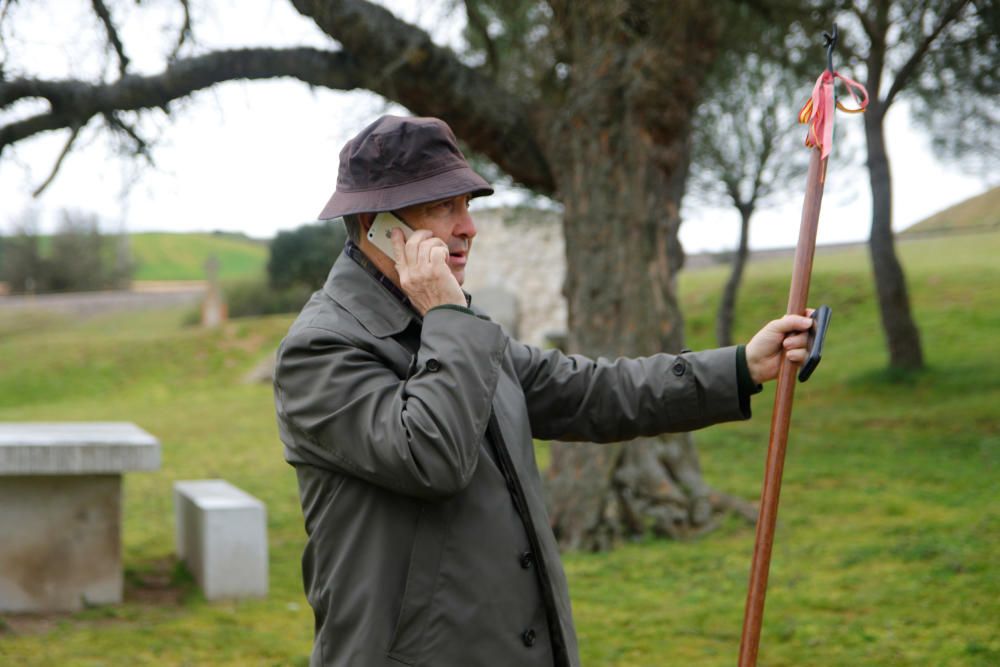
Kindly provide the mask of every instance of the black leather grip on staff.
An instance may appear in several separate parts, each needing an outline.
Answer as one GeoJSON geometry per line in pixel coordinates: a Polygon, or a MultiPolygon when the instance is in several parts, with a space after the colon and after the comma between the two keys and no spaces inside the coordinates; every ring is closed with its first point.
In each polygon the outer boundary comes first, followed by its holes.
{"type": "Polygon", "coordinates": [[[808,355],[798,374],[798,382],[805,382],[811,375],[821,360],[823,344],[833,310],[828,305],[822,305],[811,314],[814,324],[809,334],[808,355]]]}

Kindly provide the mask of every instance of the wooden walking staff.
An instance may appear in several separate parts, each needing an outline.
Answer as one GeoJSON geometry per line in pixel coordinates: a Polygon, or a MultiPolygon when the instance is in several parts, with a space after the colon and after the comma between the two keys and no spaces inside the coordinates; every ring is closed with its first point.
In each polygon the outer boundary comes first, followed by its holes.
{"type": "MultiPolygon", "coordinates": [[[[832,55],[837,39],[837,26],[832,33],[824,33],[827,56],[827,68],[816,82],[812,95],[800,113],[799,122],[810,124],[805,144],[812,150],[799,236],[794,261],[787,313],[805,315],[814,254],[819,213],[832,137],[834,107],[851,112],[863,111],[868,101],[867,93],[861,85],[833,71],[832,55]],[[848,109],[834,100],[834,81],[838,78],[842,80],[857,103],[858,109],[848,109]]],[[[756,665],[767,583],[794,392],[796,367],[782,355],[778,376],[768,452],[760,505],[740,650],[739,667],[752,667],[756,665]]],[[[804,381],[817,363],[829,310],[825,306],[823,316],[817,318],[817,332],[809,358],[799,374],[799,380],[804,381]]]]}

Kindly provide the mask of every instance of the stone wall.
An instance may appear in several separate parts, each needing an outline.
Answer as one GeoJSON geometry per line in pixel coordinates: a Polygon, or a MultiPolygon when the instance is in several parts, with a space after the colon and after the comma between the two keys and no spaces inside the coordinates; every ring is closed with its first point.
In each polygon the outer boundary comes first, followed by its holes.
{"type": "Polygon", "coordinates": [[[515,296],[518,304],[519,324],[514,334],[521,340],[531,345],[544,346],[546,337],[549,333],[565,333],[567,326],[567,310],[562,291],[565,274],[564,244],[559,213],[520,209],[473,209],[473,216],[479,231],[474,241],[464,287],[473,297],[473,303],[490,312],[489,304],[476,301],[477,291],[492,292],[499,288],[515,296]]]}

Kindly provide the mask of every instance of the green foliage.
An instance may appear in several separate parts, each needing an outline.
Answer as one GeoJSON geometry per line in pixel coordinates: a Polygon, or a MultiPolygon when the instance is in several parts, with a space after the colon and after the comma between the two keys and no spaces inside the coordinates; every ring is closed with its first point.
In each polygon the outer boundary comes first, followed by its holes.
{"type": "Polygon", "coordinates": [[[798,109],[805,98],[800,99],[803,86],[797,72],[781,63],[766,60],[755,54],[726,53],[717,63],[707,97],[699,107],[695,120],[691,193],[715,205],[731,205],[751,216],[757,207],[769,204],[770,200],[787,193],[787,188],[800,186],[800,176],[806,173],[810,151],[803,149],[804,127],[797,124],[798,109]]]}
{"type": "MultiPolygon", "coordinates": [[[[953,665],[992,667],[1000,660],[1000,580],[994,563],[1000,548],[1000,419],[1000,360],[994,352],[1000,323],[1000,232],[901,242],[898,248],[910,271],[915,309],[927,343],[929,371],[900,380],[887,375],[865,249],[817,254],[811,302],[833,305],[834,314],[823,362],[811,380],[797,388],[759,662],[772,666],[953,665]]],[[[162,470],[125,475],[123,500],[126,601],[121,605],[34,620],[6,614],[0,622],[0,663],[21,665],[248,664],[306,665],[312,637],[312,615],[302,592],[300,561],[304,535],[294,472],[282,459],[268,384],[242,384],[243,375],[274,349],[292,320],[285,316],[231,321],[216,332],[182,327],[177,310],[79,320],[29,314],[0,320],[0,420],[132,420],[162,439],[162,470]],[[270,594],[266,600],[208,603],[174,561],[171,485],[177,479],[223,477],[265,501],[268,511],[270,594]]],[[[685,543],[642,540],[603,554],[565,554],[584,666],[593,667],[725,666],[735,663],[754,536],[753,527],[732,518],[710,535],[685,543]]],[[[757,498],[764,465],[773,386],[753,400],[754,419],[707,429],[696,436],[703,472],[711,486],[745,498],[757,498]]],[[[749,264],[736,334],[744,341],[759,323],[784,310],[791,257],[749,264]]],[[[712,345],[712,317],[726,267],[681,273],[681,292],[690,347],[712,345]]]]}
{"type": "Polygon", "coordinates": [[[1000,152],[1000,113],[995,102],[1000,96],[1000,4],[994,0],[980,0],[970,3],[957,20],[946,30],[942,46],[928,50],[925,63],[913,84],[913,116],[929,129],[939,156],[956,160],[974,172],[989,173],[997,169],[1000,152]]]}
{"type": "Polygon", "coordinates": [[[100,229],[100,222],[97,215],[63,210],[58,228],[45,245],[37,227],[37,220],[33,211],[23,213],[14,233],[5,243],[3,248],[4,258],[2,276],[12,293],[34,293],[80,291],[125,288],[130,284],[133,268],[126,239],[120,236],[103,234],[100,229]]]}
{"type": "Polygon", "coordinates": [[[234,282],[224,285],[224,292],[229,316],[234,318],[298,312],[309,298],[313,291],[309,286],[295,285],[284,288],[273,288],[263,280],[234,282]]]}
{"type": "Polygon", "coordinates": [[[346,229],[340,219],[304,225],[293,230],[279,232],[270,245],[270,255],[267,265],[269,283],[273,288],[284,289],[295,286],[305,286],[316,290],[323,284],[334,260],[341,251],[347,239],[346,229]]]}
{"type": "MultiPolygon", "coordinates": [[[[859,0],[833,0],[841,30],[841,57],[845,60],[843,69],[862,82],[874,78],[881,83],[870,113],[884,113],[895,100],[905,98],[909,100],[913,118],[927,130],[937,149],[938,157],[949,158],[973,172],[986,173],[996,170],[1000,146],[1000,116],[995,101],[1000,92],[1000,6],[995,0],[950,1],[900,0],[876,3],[859,0]]],[[[819,7],[832,4],[824,0],[818,0],[819,7]]]]}
{"type": "Polygon", "coordinates": [[[43,263],[39,247],[39,237],[34,216],[25,216],[20,222],[12,235],[6,238],[3,248],[2,271],[0,278],[6,282],[11,293],[34,293],[38,288],[38,278],[44,274],[43,263]]]}

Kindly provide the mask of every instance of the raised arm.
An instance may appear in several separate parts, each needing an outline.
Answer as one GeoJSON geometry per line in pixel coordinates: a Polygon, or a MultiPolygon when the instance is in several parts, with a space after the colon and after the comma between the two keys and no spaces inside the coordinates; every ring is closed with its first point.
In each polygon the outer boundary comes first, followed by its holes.
{"type": "Polygon", "coordinates": [[[511,341],[511,350],[518,376],[527,400],[533,436],[545,439],[611,442],[668,432],[689,431],[720,422],[749,417],[749,410],[740,404],[737,347],[677,355],[661,354],[635,359],[593,360],[577,355],[568,356],[556,350],[543,350],[511,341]]]}

